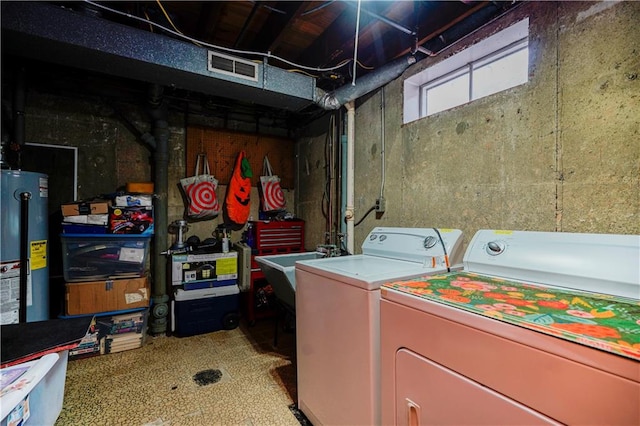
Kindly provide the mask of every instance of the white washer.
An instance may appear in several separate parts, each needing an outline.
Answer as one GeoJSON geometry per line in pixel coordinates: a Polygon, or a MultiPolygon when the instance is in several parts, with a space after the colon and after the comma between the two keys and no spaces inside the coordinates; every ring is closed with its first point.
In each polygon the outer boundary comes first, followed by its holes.
{"type": "Polygon", "coordinates": [[[362,245],[362,254],[358,255],[296,262],[296,313],[298,406],[314,425],[380,425],[379,315],[380,285],[386,282],[446,271],[461,261],[463,253],[462,231],[454,229],[376,227],[372,230],[362,245]]]}

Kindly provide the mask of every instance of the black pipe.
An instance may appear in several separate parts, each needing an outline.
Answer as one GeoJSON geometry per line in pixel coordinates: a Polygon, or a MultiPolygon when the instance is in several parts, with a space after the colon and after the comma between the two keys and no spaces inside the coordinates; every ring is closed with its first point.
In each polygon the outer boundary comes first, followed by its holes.
{"type": "Polygon", "coordinates": [[[155,236],[153,250],[152,308],[149,329],[150,334],[161,334],[167,332],[167,318],[169,310],[168,305],[169,297],[167,293],[167,258],[161,253],[168,248],[168,167],[169,135],[167,106],[163,99],[163,87],[153,83],[149,89],[149,96],[148,101],[150,108],[148,112],[153,122],[153,137],[155,141],[154,160],[154,178],[155,186],[154,191],[156,195],[154,199],[154,220],[155,236]]]}
{"type": "Polygon", "coordinates": [[[27,320],[27,291],[29,268],[29,202],[32,196],[31,192],[22,192],[20,195],[20,211],[21,215],[20,220],[20,268],[19,291],[19,322],[24,324],[27,320]]]}
{"type": "Polygon", "coordinates": [[[14,68],[14,79],[12,103],[12,134],[14,147],[13,148],[13,157],[12,161],[14,166],[20,170],[22,167],[22,148],[25,142],[25,100],[26,96],[25,83],[25,70],[23,66],[19,65],[14,68]]]}
{"type": "Polygon", "coordinates": [[[24,116],[25,102],[25,71],[23,66],[17,66],[14,75],[15,83],[14,81],[13,104],[13,142],[22,145],[25,143],[25,120],[24,116]]]}

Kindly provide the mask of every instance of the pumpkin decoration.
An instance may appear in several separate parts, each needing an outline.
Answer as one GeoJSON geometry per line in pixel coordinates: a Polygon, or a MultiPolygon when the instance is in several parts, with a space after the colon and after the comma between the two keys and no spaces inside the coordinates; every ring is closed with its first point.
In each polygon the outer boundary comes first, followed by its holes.
{"type": "Polygon", "coordinates": [[[238,155],[236,161],[228,188],[225,202],[226,216],[233,222],[238,225],[245,225],[250,214],[251,178],[253,175],[249,162],[245,157],[245,152],[241,151],[238,155]]]}

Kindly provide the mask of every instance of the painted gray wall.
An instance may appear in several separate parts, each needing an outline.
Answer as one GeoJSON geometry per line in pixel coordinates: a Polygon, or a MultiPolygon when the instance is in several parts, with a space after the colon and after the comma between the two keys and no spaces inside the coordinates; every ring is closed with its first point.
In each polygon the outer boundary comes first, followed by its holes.
{"type": "MultiPolygon", "coordinates": [[[[386,211],[379,220],[372,213],[355,230],[355,252],[374,226],[437,227],[463,229],[467,243],[479,228],[579,232],[640,234],[640,77],[640,2],[533,2],[524,4],[511,13],[436,57],[423,60],[410,68],[399,78],[357,102],[355,157],[355,215],[357,220],[373,205],[381,190],[381,89],[385,97],[386,211]],[[530,77],[526,84],[408,124],[402,125],[403,80],[471,44],[527,16],[530,20],[530,77]]],[[[329,128],[324,120],[310,128],[306,136],[299,139],[298,215],[307,221],[307,249],[323,242],[324,222],[319,211],[322,193],[325,135],[318,133],[317,128],[329,128]]]]}

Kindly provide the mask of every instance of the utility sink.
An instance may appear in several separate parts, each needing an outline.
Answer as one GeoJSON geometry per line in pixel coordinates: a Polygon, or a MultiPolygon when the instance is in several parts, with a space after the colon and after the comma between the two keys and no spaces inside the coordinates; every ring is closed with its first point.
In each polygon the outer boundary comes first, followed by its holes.
{"type": "Polygon", "coordinates": [[[289,307],[295,310],[295,264],[297,261],[318,259],[324,257],[323,253],[315,252],[296,253],[264,256],[256,256],[255,258],[266,278],[273,288],[276,298],[289,307]]]}

